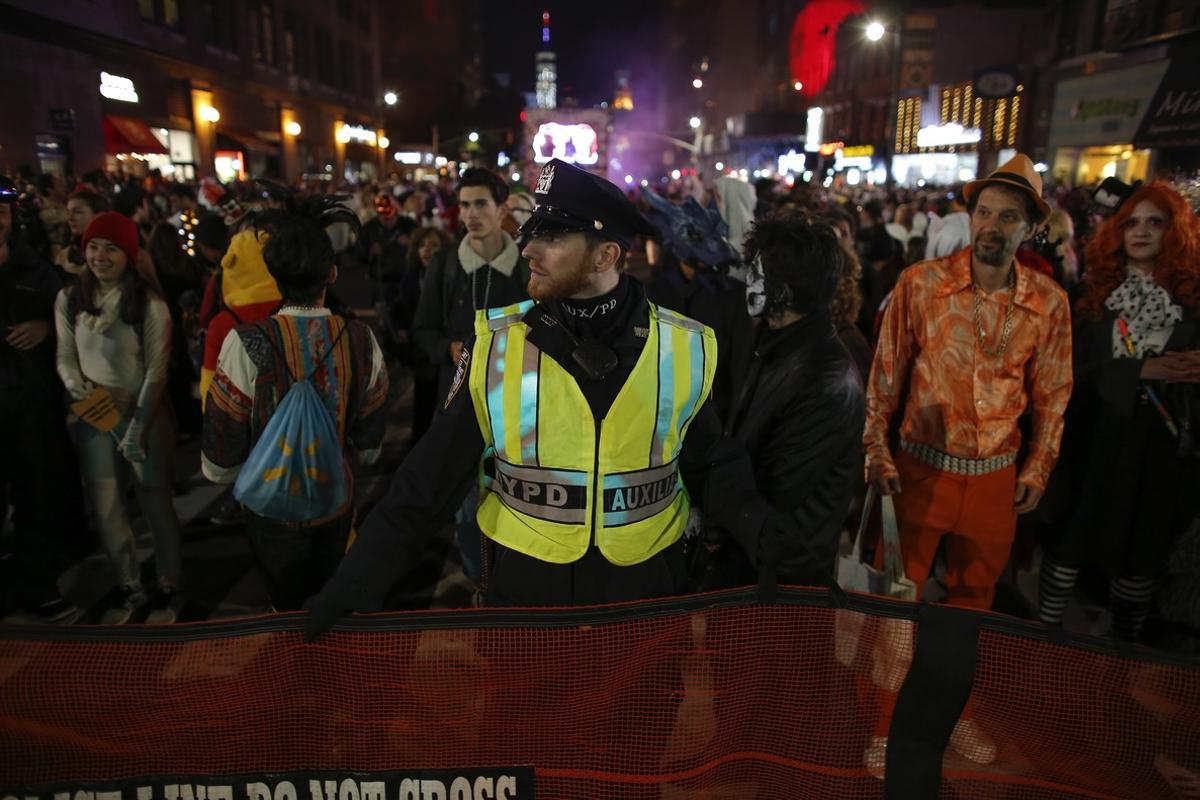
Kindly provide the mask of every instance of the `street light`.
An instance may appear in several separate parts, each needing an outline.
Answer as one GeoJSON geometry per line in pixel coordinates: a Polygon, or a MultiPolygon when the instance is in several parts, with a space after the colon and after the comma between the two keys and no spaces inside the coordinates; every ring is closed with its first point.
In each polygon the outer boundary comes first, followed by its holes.
{"type": "Polygon", "coordinates": [[[701,127],[702,123],[701,119],[697,116],[692,116],[689,121],[690,128],[697,129],[701,127]]]}
{"type": "Polygon", "coordinates": [[[866,29],[866,36],[870,41],[877,42],[881,40],[886,32],[886,30],[882,22],[874,21],[869,23],[866,29]]]}
{"type": "Polygon", "coordinates": [[[468,140],[473,143],[477,143],[480,137],[478,132],[474,131],[471,131],[468,136],[468,140]]]}
{"type": "Polygon", "coordinates": [[[703,86],[703,80],[698,77],[693,79],[692,84],[693,88],[697,89],[701,89],[703,86]]]}
{"type": "Polygon", "coordinates": [[[302,131],[301,125],[292,119],[285,124],[285,132],[290,136],[294,137],[299,136],[302,131]]]}
{"type": "Polygon", "coordinates": [[[382,149],[386,149],[390,146],[390,141],[387,136],[382,136],[378,138],[378,146],[382,149]]]}
{"type": "Polygon", "coordinates": [[[398,96],[396,92],[392,91],[389,91],[384,94],[383,98],[385,103],[390,106],[395,105],[398,101],[398,96]]]}
{"type": "Polygon", "coordinates": [[[797,80],[793,83],[794,90],[798,92],[802,91],[803,87],[803,81],[797,80]]]}
{"type": "Polygon", "coordinates": [[[201,108],[200,112],[202,120],[212,123],[218,122],[220,118],[220,113],[215,107],[205,105],[201,108]]]}

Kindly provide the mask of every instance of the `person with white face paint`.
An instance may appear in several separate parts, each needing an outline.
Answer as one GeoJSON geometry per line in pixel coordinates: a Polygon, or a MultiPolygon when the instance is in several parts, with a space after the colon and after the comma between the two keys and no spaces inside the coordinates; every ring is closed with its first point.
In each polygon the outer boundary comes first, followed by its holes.
{"type": "MultiPolygon", "coordinates": [[[[830,308],[848,254],[831,225],[809,222],[801,213],[780,210],[755,223],[745,241],[745,253],[751,261],[746,286],[747,311],[759,320],[754,356],[743,379],[726,426],[726,433],[746,449],[754,466],[756,487],[774,509],[796,521],[796,536],[779,541],[775,563],[780,582],[821,586],[833,569],[838,540],[852,497],[861,481],[862,461],[860,444],[865,414],[863,383],[833,324],[830,308]]],[[[743,551],[724,546],[709,562],[701,590],[744,584],[755,579],[755,571],[743,551]]]]}

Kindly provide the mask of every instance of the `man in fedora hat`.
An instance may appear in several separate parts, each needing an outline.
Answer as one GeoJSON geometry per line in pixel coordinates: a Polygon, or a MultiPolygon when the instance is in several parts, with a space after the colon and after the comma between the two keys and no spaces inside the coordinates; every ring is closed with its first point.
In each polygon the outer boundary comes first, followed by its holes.
{"type": "MultiPolygon", "coordinates": [[[[990,609],[996,583],[1007,562],[1018,516],[1037,507],[1059,450],[1064,412],[1072,389],[1070,313],[1065,293],[1049,278],[1018,264],[1014,254],[1051,212],[1041,195],[1042,183],[1029,158],[1020,153],[985,178],[968,183],[963,189],[970,218],[970,246],[950,255],[917,264],[902,272],[883,320],[867,391],[867,422],[864,437],[868,480],[881,495],[894,495],[905,570],[921,592],[939,546],[945,541],[947,604],[990,609]],[[1027,411],[1032,411],[1032,428],[1025,458],[1016,463],[1022,442],[1017,420],[1027,411]],[[889,441],[889,427],[895,412],[903,407],[897,449],[889,441]]],[[[995,749],[968,735],[978,747],[965,754],[980,761],[991,761],[995,749]]]]}

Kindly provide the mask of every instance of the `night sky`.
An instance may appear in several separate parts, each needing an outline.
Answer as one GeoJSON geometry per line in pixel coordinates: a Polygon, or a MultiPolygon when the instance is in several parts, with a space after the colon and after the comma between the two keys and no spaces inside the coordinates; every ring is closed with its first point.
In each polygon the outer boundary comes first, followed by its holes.
{"type": "Polygon", "coordinates": [[[614,72],[620,69],[636,69],[657,46],[658,4],[655,0],[606,0],[601,3],[517,0],[488,0],[484,5],[485,64],[489,74],[508,73],[517,92],[533,92],[535,77],[534,56],[541,47],[541,14],[544,9],[551,13],[551,49],[557,53],[559,100],[568,94],[577,98],[581,107],[589,107],[612,98],[615,81],[614,72]]]}

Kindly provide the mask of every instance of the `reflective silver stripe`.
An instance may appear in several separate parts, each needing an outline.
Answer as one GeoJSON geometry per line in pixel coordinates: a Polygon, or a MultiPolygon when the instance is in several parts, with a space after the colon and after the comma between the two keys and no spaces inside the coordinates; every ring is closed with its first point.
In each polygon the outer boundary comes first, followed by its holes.
{"type": "Polygon", "coordinates": [[[505,505],[514,510],[535,518],[558,523],[584,525],[587,521],[587,473],[572,471],[521,467],[494,459],[495,477],[488,481],[488,488],[498,496],[505,505]]]}
{"type": "Polygon", "coordinates": [[[514,304],[498,308],[490,308],[485,310],[489,330],[494,331],[519,322],[534,304],[531,299],[514,304]]]}
{"type": "Polygon", "coordinates": [[[587,474],[581,471],[546,468],[531,466],[520,466],[501,460],[496,460],[496,467],[507,475],[518,480],[542,483],[552,483],[587,488],[587,474]]]}
{"type": "Polygon", "coordinates": [[[524,318],[524,313],[517,313],[493,319],[489,318],[487,322],[489,330],[496,331],[520,322],[524,318]]]}
{"type": "Polygon", "coordinates": [[[520,410],[521,461],[526,464],[538,464],[537,445],[537,426],[539,419],[539,381],[540,351],[527,338],[523,341],[520,410]]]}
{"type": "Polygon", "coordinates": [[[620,473],[605,474],[604,484],[606,489],[631,486],[655,482],[675,473],[677,466],[677,461],[673,461],[664,465],[646,469],[620,473]]]}
{"type": "Polygon", "coordinates": [[[649,469],[605,476],[602,496],[604,527],[611,528],[638,522],[654,516],[672,504],[678,495],[681,486],[676,461],[649,469]]]}
{"type": "Polygon", "coordinates": [[[942,471],[963,475],[974,476],[986,474],[1004,469],[1016,462],[1016,453],[980,459],[973,459],[954,456],[927,445],[902,439],[901,448],[926,465],[942,471]]]}
{"type": "Polygon", "coordinates": [[[503,380],[509,332],[506,328],[493,335],[490,351],[487,355],[488,360],[486,375],[486,403],[493,441],[492,445],[502,456],[506,456],[505,439],[505,423],[503,403],[503,380]]]}
{"type": "Polygon", "coordinates": [[[587,521],[587,514],[586,509],[578,509],[556,508],[551,506],[528,503],[502,489],[499,481],[493,481],[491,489],[499,496],[504,504],[514,510],[535,518],[558,523],[584,525],[587,521]]]}
{"type": "Polygon", "coordinates": [[[651,325],[656,335],[658,363],[657,396],[655,415],[655,425],[648,462],[655,466],[663,464],[666,458],[665,444],[675,407],[676,390],[674,384],[675,375],[674,360],[678,355],[674,350],[671,335],[671,326],[664,319],[651,320],[651,325]]]}
{"type": "Polygon", "coordinates": [[[658,314],[659,318],[672,324],[698,333],[703,331],[703,325],[692,319],[678,314],[662,307],[656,306],[656,310],[658,314]]]}

